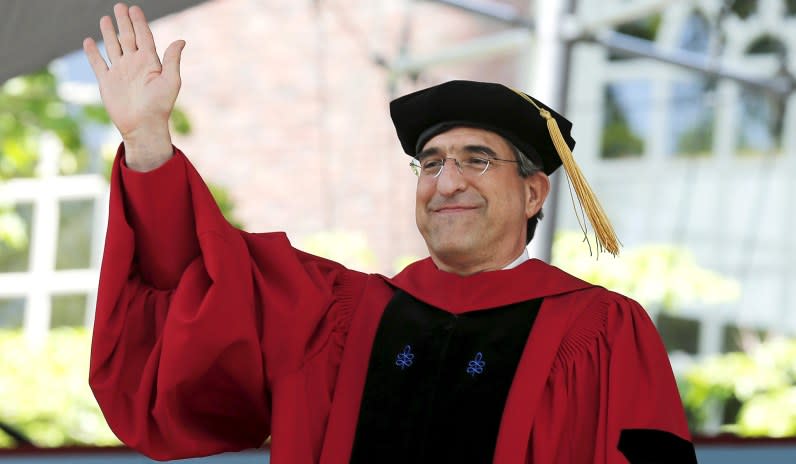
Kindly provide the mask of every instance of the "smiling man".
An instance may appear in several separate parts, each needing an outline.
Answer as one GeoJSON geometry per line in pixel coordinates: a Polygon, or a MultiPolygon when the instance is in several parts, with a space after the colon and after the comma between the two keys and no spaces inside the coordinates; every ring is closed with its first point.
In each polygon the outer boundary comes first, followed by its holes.
{"type": "Polygon", "coordinates": [[[550,187],[547,177],[536,169],[525,176],[517,176],[517,165],[523,156],[502,137],[493,132],[473,127],[454,127],[432,137],[416,157],[416,169],[419,175],[416,210],[417,224],[434,261],[441,270],[465,275],[501,269],[522,254],[526,247],[527,222],[539,212],[550,187]]]}
{"type": "MultiPolygon", "coordinates": [[[[393,277],[364,274],[295,249],[283,233],[253,234],[235,229],[222,217],[202,179],[169,136],[168,119],[180,86],[179,59],[183,41],[170,45],[161,63],[142,10],[119,3],[114,9],[119,34],[107,16],[99,21],[111,64],[104,61],[91,38],[83,43],[109,114],[122,136],[112,175],[110,214],[98,296],[89,382],[112,430],[127,444],[156,459],[171,459],[258,447],[271,435],[271,462],[278,463],[674,463],[696,463],[680,401],[665,349],[647,313],[632,300],[582,281],[526,255],[550,185],[547,176],[563,163],[587,209],[594,210],[593,200],[571,159],[570,122],[538,101],[497,83],[451,81],[399,98],[390,105],[399,140],[418,176],[415,217],[430,254],[393,277]]],[[[611,242],[605,227],[598,227],[602,244],[611,242]]]]}

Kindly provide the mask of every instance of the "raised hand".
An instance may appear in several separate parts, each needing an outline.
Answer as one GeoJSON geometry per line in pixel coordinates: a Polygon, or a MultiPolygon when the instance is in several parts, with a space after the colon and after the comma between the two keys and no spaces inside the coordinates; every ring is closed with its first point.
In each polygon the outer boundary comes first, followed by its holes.
{"type": "Polygon", "coordinates": [[[145,171],[158,167],[171,157],[172,152],[168,121],[181,85],[179,66],[180,58],[185,42],[181,40],[171,43],[164,53],[162,64],[158,56],[151,31],[141,8],[118,3],[113,8],[119,31],[117,35],[110,17],[104,15],[100,20],[100,28],[110,62],[110,67],[100,54],[96,44],[90,37],[83,40],[83,48],[97,78],[102,99],[110,118],[119,131],[125,143],[125,160],[128,166],[136,170],[145,171]]]}

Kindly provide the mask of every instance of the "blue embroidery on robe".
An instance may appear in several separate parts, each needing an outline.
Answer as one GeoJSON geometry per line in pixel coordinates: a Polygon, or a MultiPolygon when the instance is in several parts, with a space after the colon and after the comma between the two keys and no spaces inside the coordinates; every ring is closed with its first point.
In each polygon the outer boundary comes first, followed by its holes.
{"type": "Polygon", "coordinates": [[[411,351],[411,345],[406,345],[403,351],[397,355],[395,365],[399,367],[403,370],[408,367],[412,366],[415,355],[411,351]]]}
{"type": "Polygon", "coordinates": [[[478,374],[482,374],[486,363],[483,359],[483,356],[481,352],[478,352],[473,360],[469,361],[468,366],[466,372],[473,377],[478,374]]]}

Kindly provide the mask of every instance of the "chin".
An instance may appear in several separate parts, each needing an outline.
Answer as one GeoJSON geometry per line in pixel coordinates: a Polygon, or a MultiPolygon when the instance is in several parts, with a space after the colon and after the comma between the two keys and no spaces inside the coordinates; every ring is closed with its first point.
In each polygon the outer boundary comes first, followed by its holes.
{"type": "Polygon", "coordinates": [[[430,254],[445,261],[458,261],[462,258],[470,257],[474,255],[477,248],[474,244],[464,243],[457,241],[453,242],[449,241],[439,242],[440,243],[427,242],[430,254]]]}
{"type": "Polygon", "coordinates": [[[429,224],[426,228],[420,230],[429,251],[431,255],[441,258],[449,257],[455,259],[459,257],[466,257],[474,255],[477,251],[483,247],[484,233],[474,232],[481,229],[476,225],[468,221],[429,224]]]}

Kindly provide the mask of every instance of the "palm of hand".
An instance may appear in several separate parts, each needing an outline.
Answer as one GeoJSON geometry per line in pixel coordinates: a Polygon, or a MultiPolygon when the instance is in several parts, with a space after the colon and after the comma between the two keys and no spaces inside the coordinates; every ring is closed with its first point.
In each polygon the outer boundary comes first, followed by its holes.
{"type": "Polygon", "coordinates": [[[99,83],[100,94],[109,116],[125,139],[142,130],[167,123],[180,87],[179,60],[184,41],[178,41],[171,44],[164,54],[163,65],[159,60],[152,35],[142,10],[137,7],[128,8],[123,4],[117,4],[114,9],[119,32],[118,37],[109,16],[101,17],[100,26],[111,66],[101,57],[95,42],[89,38],[84,40],[84,50],[99,83]]]}
{"type": "Polygon", "coordinates": [[[162,120],[167,120],[176,100],[179,88],[179,82],[175,82],[165,75],[156,54],[141,50],[125,55],[102,76],[98,76],[100,92],[110,117],[123,136],[142,126],[147,118],[156,117],[162,120]]]}

